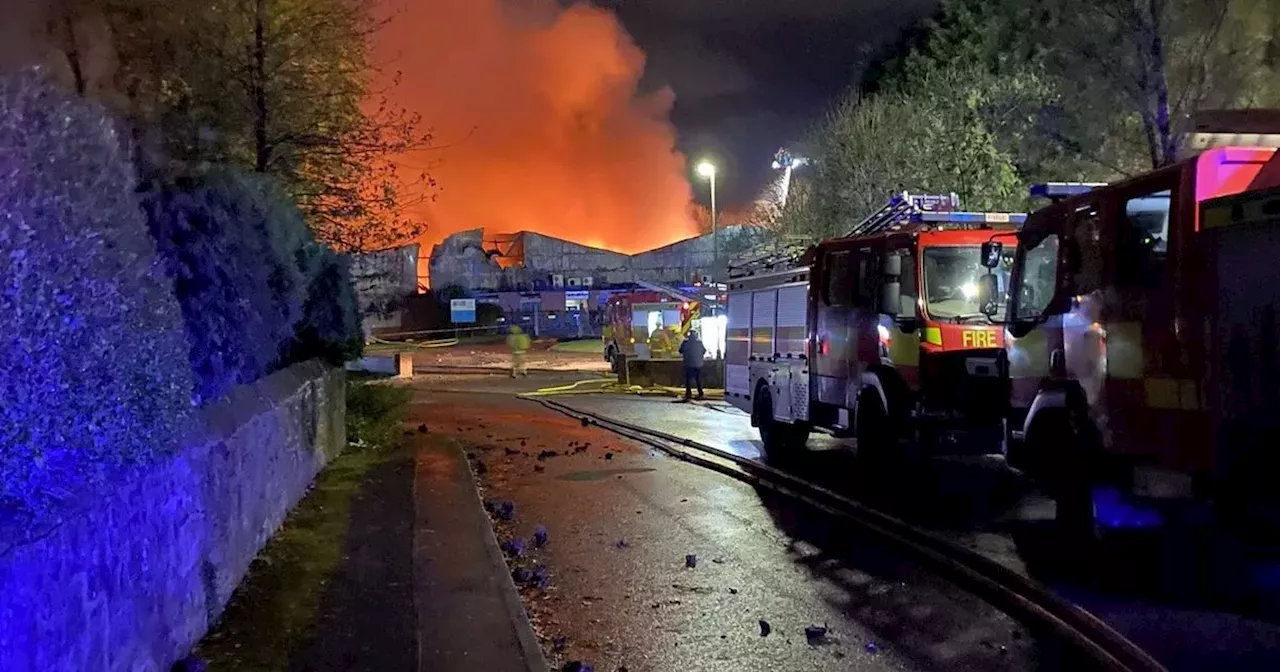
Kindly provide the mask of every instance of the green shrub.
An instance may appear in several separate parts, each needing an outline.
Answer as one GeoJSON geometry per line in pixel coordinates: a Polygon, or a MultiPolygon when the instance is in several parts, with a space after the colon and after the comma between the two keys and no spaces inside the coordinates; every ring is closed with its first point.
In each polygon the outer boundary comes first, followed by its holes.
{"type": "Polygon", "coordinates": [[[347,397],[347,436],[350,447],[358,450],[363,449],[388,450],[399,446],[403,436],[401,422],[405,408],[413,396],[412,389],[367,382],[351,381],[348,386],[347,397]]]}
{"type": "Polygon", "coordinates": [[[201,175],[192,175],[148,187],[143,200],[149,224],[183,310],[191,364],[196,374],[199,401],[205,405],[219,398],[236,385],[251,382],[289,363],[285,356],[294,340],[296,327],[303,316],[308,282],[299,264],[303,248],[310,243],[310,233],[294,203],[265,176],[217,169],[201,175]]]}
{"type": "Polygon", "coordinates": [[[302,263],[307,279],[307,295],[302,319],[289,355],[292,361],[303,361],[313,358],[320,358],[336,365],[361,357],[364,341],[357,299],[351,278],[348,259],[319,244],[311,244],[304,249],[302,263]]]}
{"type": "Polygon", "coordinates": [[[63,93],[36,71],[0,77],[0,269],[0,470],[0,506],[35,511],[86,486],[103,483],[120,468],[140,464],[172,450],[186,427],[193,395],[180,309],[162,270],[135,195],[131,160],[109,117],[96,105],[63,93]]]}

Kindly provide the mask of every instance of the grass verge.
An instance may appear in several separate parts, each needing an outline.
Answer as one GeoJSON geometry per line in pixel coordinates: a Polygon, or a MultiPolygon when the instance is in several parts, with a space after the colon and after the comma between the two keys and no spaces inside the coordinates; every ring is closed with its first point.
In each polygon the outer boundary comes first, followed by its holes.
{"type": "Polygon", "coordinates": [[[558,342],[550,348],[552,351],[583,354],[597,354],[603,356],[603,341],[598,338],[587,338],[575,340],[558,342]]]}
{"type": "Polygon", "coordinates": [[[372,480],[394,462],[413,459],[404,447],[400,419],[412,393],[407,389],[354,381],[348,387],[348,448],[322,474],[254,561],[217,624],[198,645],[195,655],[207,661],[210,670],[269,671],[290,669],[291,659],[306,648],[323,619],[323,601],[346,561],[357,497],[370,486],[372,480]]]}

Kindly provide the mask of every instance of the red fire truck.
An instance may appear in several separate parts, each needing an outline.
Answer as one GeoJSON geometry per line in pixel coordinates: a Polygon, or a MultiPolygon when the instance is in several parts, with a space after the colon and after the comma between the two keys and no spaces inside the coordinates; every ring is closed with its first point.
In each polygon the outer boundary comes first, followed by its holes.
{"type": "MultiPolygon", "coordinates": [[[[980,292],[987,313],[1007,313],[1006,372],[1011,384],[1007,450],[1009,463],[1037,477],[1058,501],[1058,519],[1065,532],[1095,534],[1099,527],[1158,524],[1169,512],[1183,507],[1133,506],[1171,500],[1213,502],[1221,511],[1257,510],[1256,503],[1280,504],[1276,482],[1280,441],[1280,351],[1276,310],[1280,305],[1280,160],[1274,148],[1216,147],[1172,166],[1111,185],[1041,185],[1032,192],[1056,201],[1029,216],[1019,235],[1006,307],[988,298],[1001,295],[993,277],[983,277],[980,292]]],[[[998,241],[984,247],[984,258],[998,256],[998,241]]]]}
{"type": "Polygon", "coordinates": [[[617,366],[620,357],[634,358],[643,353],[643,358],[670,358],[678,356],[678,348],[683,337],[700,315],[701,302],[676,289],[651,289],[639,288],[611,296],[605,304],[602,332],[605,359],[617,366]]]}
{"type": "Polygon", "coordinates": [[[758,258],[731,268],[727,308],[726,399],[751,415],[768,452],[775,454],[804,444],[813,426],[826,427],[840,436],[857,436],[860,455],[884,458],[898,457],[901,440],[912,439],[907,446],[983,446],[982,453],[999,449],[1005,387],[996,372],[1004,335],[976,305],[977,282],[984,272],[979,256],[981,245],[996,238],[1012,238],[1024,214],[958,212],[956,196],[911,195],[900,194],[842,238],[825,241],[797,256],[794,251],[758,258]]]}

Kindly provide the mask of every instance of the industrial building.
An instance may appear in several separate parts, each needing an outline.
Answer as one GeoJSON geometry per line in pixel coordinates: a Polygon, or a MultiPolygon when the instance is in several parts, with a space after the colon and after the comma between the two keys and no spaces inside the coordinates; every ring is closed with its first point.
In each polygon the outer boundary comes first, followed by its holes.
{"type": "Polygon", "coordinates": [[[719,231],[719,254],[714,236],[708,234],[633,255],[595,248],[533,232],[494,235],[481,228],[453,234],[432,249],[429,266],[431,288],[458,287],[481,303],[498,304],[509,319],[523,323],[540,333],[597,335],[604,320],[600,310],[612,295],[642,286],[667,285],[693,292],[710,282],[718,259],[722,265],[742,239],[741,226],[719,231]]]}

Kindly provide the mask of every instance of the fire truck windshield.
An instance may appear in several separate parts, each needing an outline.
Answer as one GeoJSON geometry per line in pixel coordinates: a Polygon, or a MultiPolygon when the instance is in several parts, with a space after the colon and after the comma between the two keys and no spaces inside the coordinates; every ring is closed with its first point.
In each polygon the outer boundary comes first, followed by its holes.
{"type": "Polygon", "coordinates": [[[1019,252],[1022,258],[1018,285],[1015,289],[1013,300],[1014,306],[1011,317],[1014,322],[1034,321],[1041,318],[1053,297],[1057,283],[1059,236],[1055,233],[1046,236],[1033,246],[1021,246],[1019,252]]]}
{"type": "MultiPolygon", "coordinates": [[[[989,318],[980,311],[977,288],[980,276],[985,275],[988,270],[981,265],[980,246],[966,246],[928,247],[923,252],[926,313],[933,319],[960,322],[971,320],[1000,321],[1004,319],[1005,306],[1001,303],[998,307],[997,313],[989,318]]],[[[1004,259],[1000,267],[994,269],[1002,296],[1008,283],[1010,265],[1008,259],[1004,259]]]]}

